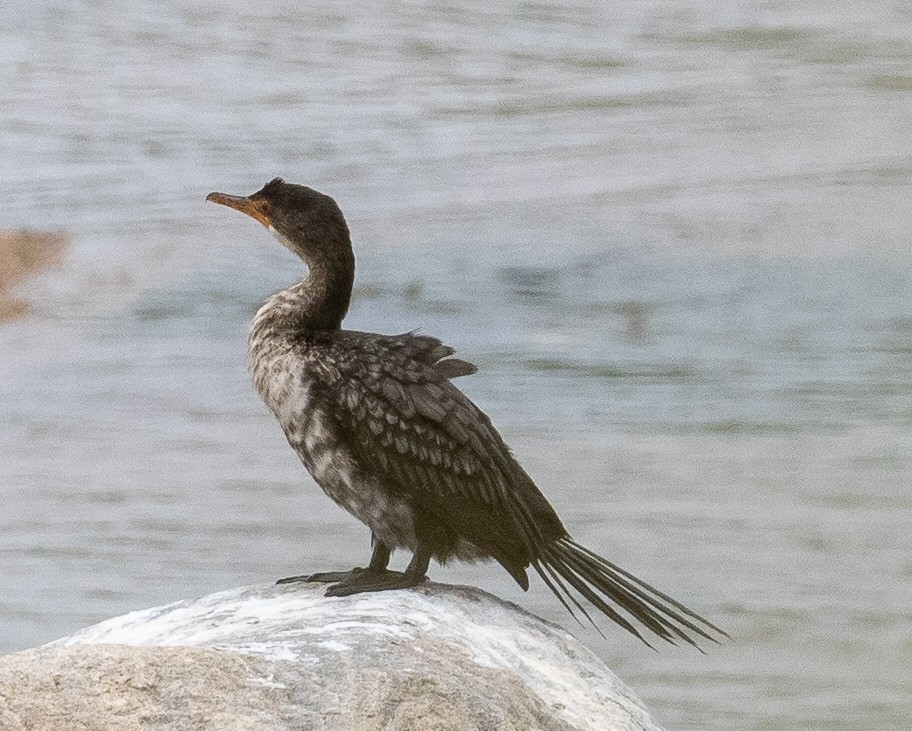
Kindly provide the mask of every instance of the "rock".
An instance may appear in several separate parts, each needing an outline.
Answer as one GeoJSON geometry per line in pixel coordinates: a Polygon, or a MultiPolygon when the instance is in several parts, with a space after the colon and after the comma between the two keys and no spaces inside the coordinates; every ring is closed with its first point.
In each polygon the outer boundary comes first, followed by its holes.
{"type": "Polygon", "coordinates": [[[641,703],[595,656],[568,633],[480,590],[429,583],[417,589],[335,598],[323,597],[323,586],[312,584],[270,585],[231,590],[111,619],[45,646],[0,658],[0,727],[5,731],[124,731],[128,729],[244,731],[287,729],[465,731],[658,730],[641,703]]]}
{"type": "Polygon", "coordinates": [[[62,258],[68,240],[62,233],[21,230],[12,232],[0,232],[0,321],[13,319],[23,316],[28,309],[24,301],[9,297],[10,290],[30,275],[58,263],[62,258]]]}

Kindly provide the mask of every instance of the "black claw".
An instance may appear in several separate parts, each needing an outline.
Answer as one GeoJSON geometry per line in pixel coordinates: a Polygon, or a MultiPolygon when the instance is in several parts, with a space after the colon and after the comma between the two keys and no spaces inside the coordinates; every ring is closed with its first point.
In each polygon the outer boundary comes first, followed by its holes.
{"type": "Polygon", "coordinates": [[[309,575],[298,575],[300,576],[295,576],[283,578],[276,581],[277,585],[308,581],[309,575]]]}

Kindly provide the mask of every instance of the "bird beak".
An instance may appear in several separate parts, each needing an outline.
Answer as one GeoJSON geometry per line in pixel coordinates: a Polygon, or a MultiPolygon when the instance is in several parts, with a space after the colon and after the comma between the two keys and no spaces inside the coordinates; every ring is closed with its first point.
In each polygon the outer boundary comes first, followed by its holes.
{"type": "Polygon", "coordinates": [[[252,217],[266,227],[269,228],[271,224],[270,205],[264,198],[236,196],[215,192],[208,194],[206,200],[235,209],[252,217]]]}

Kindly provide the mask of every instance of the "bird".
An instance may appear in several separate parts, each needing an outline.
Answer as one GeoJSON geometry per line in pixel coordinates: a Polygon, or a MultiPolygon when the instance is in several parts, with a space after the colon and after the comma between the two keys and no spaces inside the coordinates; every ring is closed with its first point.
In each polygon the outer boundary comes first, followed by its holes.
{"type": "Polygon", "coordinates": [[[452,381],[478,370],[438,338],[416,332],[388,335],[342,329],[354,286],[355,259],[348,225],[336,200],[309,187],[275,178],[249,197],[210,192],[206,200],[241,212],[256,220],[307,266],[307,277],[268,298],[255,315],[248,335],[247,364],[253,384],[312,478],[332,500],[370,528],[372,547],[369,565],[342,572],[322,572],[285,578],[276,583],[319,582],[330,584],[324,594],[336,597],[419,586],[426,581],[430,560],[497,561],[523,590],[528,590],[530,567],[579,622],[579,613],[599,629],[591,614],[592,607],[645,643],[654,636],[674,644],[679,640],[698,647],[697,639],[716,642],[727,633],[689,608],[574,540],[546,498],[514,456],[490,420],[452,381]],[[405,571],[389,570],[391,555],[397,548],[412,552],[405,571]]]}

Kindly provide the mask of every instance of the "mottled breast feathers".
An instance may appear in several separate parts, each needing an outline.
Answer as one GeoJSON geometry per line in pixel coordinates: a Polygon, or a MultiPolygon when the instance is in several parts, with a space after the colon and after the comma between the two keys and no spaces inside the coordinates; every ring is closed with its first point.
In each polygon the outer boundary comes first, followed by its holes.
{"type": "Polygon", "coordinates": [[[452,384],[449,379],[476,372],[474,365],[449,356],[455,351],[435,338],[412,334],[389,336],[339,330],[327,335],[316,334],[306,350],[315,387],[330,399],[327,409],[343,434],[359,466],[430,513],[460,536],[488,552],[516,576],[534,554],[533,546],[567,534],[556,514],[512,455],[486,415],[452,384]]]}

